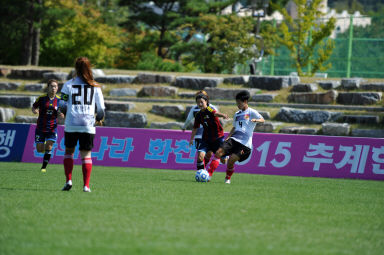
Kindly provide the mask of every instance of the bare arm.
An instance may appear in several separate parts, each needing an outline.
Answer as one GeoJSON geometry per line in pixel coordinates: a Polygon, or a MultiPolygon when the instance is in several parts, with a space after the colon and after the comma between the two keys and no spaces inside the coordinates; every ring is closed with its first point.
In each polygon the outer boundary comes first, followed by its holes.
{"type": "Polygon", "coordinates": [[[38,112],[38,108],[34,108],[32,105],[32,112],[35,114],[39,113],[38,112]]]}
{"type": "Polygon", "coordinates": [[[192,131],[190,139],[189,145],[193,145],[194,141],[194,138],[197,132],[197,128],[193,128],[192,131]]]}
{"type": "Polygon", "coordinates": [[[251,119],[252,122],[263,123],[265,122],[264,118],[260,118],[262,119],[251,119]]]}
{"type": "Polygon", "coordinates": [[[235,127],[233,127],[226,138],[224,139],[227,140],[232,136],[235,131],[235,127]]]}
{"type": "Polygon", "coordinates": [[[214,116],[219,117],[221,117],[225,119],[228,119],[228,116],[225,114],[224,113],[216,112],[214,115],[214,116]]]}

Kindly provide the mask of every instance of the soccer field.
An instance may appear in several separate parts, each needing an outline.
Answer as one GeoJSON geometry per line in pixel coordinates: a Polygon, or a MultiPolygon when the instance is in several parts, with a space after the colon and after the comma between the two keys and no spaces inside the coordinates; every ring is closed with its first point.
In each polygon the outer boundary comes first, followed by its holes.
{"type": "Polygon", "coordinates": [[[74,187],[68,192],[60,191],[65,181],[63,165],[49,165],[47,174],[40,173],[40,164],[0,162],[0,254],[172,254],[360,254],[384,254],[384,182],[372,181],[256,175],[234,173],[231,185],[224,184],[224,173],[215,173],[212,183],[195,183],[193,171],[182,171],[94,166],[91,179],[92,193],[82,193],[82,181],[81,166],[75,165],[73,176],[74,187]]]}

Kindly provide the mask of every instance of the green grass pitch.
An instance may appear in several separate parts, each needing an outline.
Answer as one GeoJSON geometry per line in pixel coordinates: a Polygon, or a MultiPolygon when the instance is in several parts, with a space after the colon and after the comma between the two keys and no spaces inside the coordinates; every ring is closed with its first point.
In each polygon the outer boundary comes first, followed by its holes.
{"type": "Polygon", "coordinates": [[[40,164],[1,162],[0,167],[0,254],[148,254],[282,254],[384,254],[384,182],[355,180],[256,175],[234,173],[231,185],[224,184],[224,173],[215,173],[212,183],[195,183],[193,171],[182,171],[94,166],[91,181],[92,193],[82,193],[82,181],[81,166],[75,166],[73,176],[74,186],[70,192],[61,192],[65,179],[62,165],[49,165],[47,174],[40,173],[40,164]]]}

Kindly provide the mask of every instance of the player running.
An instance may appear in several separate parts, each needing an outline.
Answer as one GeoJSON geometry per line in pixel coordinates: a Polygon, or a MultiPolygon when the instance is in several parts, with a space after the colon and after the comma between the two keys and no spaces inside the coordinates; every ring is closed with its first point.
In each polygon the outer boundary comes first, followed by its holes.
{"type": "Polygon", "coordinates": [[[231,177],[234,172],[234,165],[236,161],[241,162],[245,160],[251,155],[252,147],[252,138],[254,129],[257,123],[263,123],[264,119],[255,109],[249,108],[248,103],[250,97],[250,93],[245,90],[240,92],[236,96],[236,102],[237,106],[240,111],[235,112],[233,123],[233,127],[224,142],[220,147],[215,154],[216,158],[219,158],[225,155],[230,155],[227,164],[227,168],[226,172],[225,183],[230,184],[231,182],[231,177]]]}
{"type": "MultiPolygon", "coordinates": [[[[213,109],[209,103],[209,96],[205,93],[200,93],[195,96],[196,103],[200,110],[196,115],[193,128],[190,139],[190,145],[193,145],[194,139],[200,125],[203,125],[203,130],[202,139],[199,145],[198,150],[197,166],[197,170],[205,169],[205,163],[204,158],[206,154],[211,153],[215,153],[216,151],[224,141],[224,133],[223,128],[220,122],[218,117],[222,117],[228,119],[227,115],[219,112],[215,109],[213,109]]],[[[220,163],[220,158],[215,157],[212,161],[208,170],[210,177],[211,177],[213,173],[220,163]]]]}
{"type": "MultiPolygon", "coordinates": [[[[182,128],[183,132],[184,132],[189,125],[194,121],[196,115],[200,110],[199,106],[198,105],[194,105],[190,110],[184,124],[182,128]]],[[[203,131],[203,127],[201,124],[199,128],[198,128],[194,138],[195,144],[196,149],[198,150],[200,144],[202,139],[203,131]]],[[[204,159],[204,165],[207,166],[210,160],[213,153],[209,151],[205,154],[204,159]]],[[[197,92],[196,91],[196,96],[200,94],[203,94],[208,97],[207,91],[201,90],[197,92]]],[[[217,111],[217,107],[211,104],[208,105],[213,109],[217,111]]],[[[209,104],[209,99],[208,102],[209,104]]]]}
{"type": "Polygon", "coordinates": [[[104,110],[105,108],[103,95],[100,86],[94,81],[90,61],[85,57],[77,58],[75,65],[76,76],[65,83],[61,91],[63,100],[67,101],[67,108],[65,124],[65,146],[64,167],[66,178],[66,183],[62,190],[67,191],[71,189],[72,185],[72,172],[74,163],[73,156],[77,142],[79,141],[82,164],[83,180],[84,184],[83,189],[84,192],[91,192],[89,185],[92,168],[92,164],[91,151],[94,145],[93,142],[96,131],[95,126],[95,104],[97,108],[96,124],[101,124],[101,121],[104,117],[104,110]]]}
{"type": "Polygon", "coordinates": [[[41,172],[45,173],[46,169],[51,157],[51,153],[53,145],[57,139],[57,116],[64,118],[64,115],[58,111],[61,106],[64,102],[60,100],[60,97],[56,95],[58,88],[58,82],[52,79],[47,82],[48,93],[37,98],[32,107],[32,112],[35,114],[39,113],[37,121],[37,125],[35,131],[35,138],[36,148],[39,153],[44,153],[43,162],[41,168],[41,172]]]}

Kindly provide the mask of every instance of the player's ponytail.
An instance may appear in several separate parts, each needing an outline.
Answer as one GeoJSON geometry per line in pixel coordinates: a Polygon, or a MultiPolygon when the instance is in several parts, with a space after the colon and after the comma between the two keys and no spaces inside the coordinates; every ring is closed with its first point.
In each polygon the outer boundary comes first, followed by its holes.
{"type": "Polygon", "coordinates": [[[87,57],[79,57],[78,59],[77,57],[75,64],[76,74],[77,76],[82,78],[86,83],[92,86],[99,86],[94,79],[93,76],[90,62],[87,57]]]}

